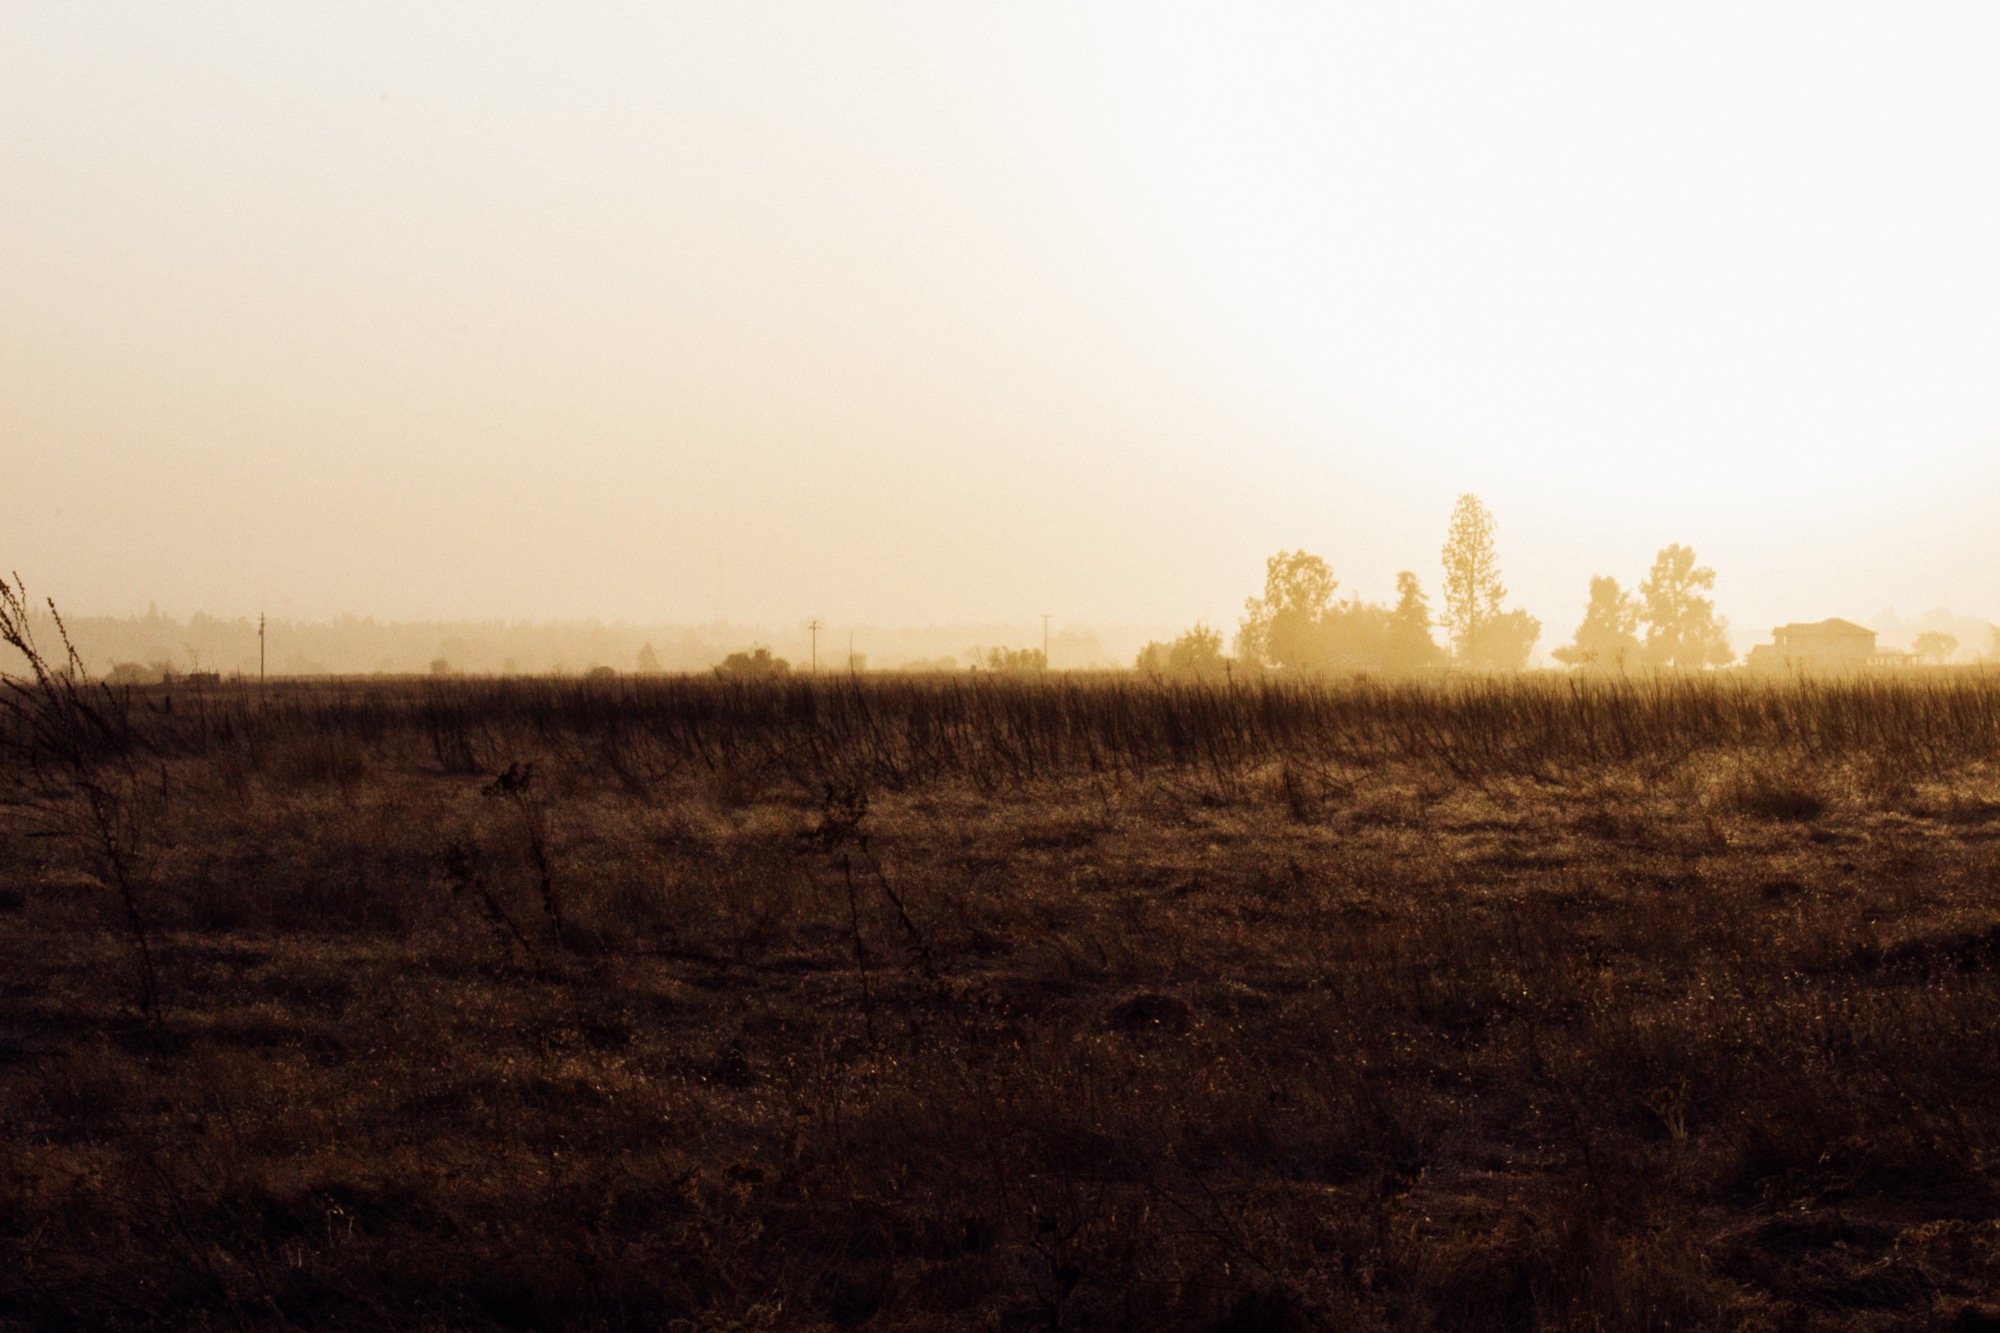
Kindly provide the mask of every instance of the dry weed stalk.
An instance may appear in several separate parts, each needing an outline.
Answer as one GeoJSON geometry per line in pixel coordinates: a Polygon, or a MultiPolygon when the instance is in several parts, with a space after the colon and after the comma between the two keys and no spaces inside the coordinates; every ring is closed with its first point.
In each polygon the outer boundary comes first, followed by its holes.
{"type": "Polygon", "coordinates": [[[64,652],[60,663],[51,664],[37,642],[21,577],[16,573],[11,584],[0,578],[0,638],[27,659],[28,677],[0,672],[0,753],[19,776],[0,790],[0,802],[25,812],[31,820],[83,850],[117,898],[138,968],[142,1013],[151,1020],[158,1013],[159,985],[145,903],[145,874],[139,860],[133,823],[140,782],[134,754],[142,742],[133,728],[128,696],[101,682],[92,685],[52,598],[46,603],[64,652]]]}
{"type": "Polygon", "coordinates": [[[842,877],[847,909],[847,929],[860,983],[865,1033],[871,1048],[877,1043],[870,956],[862,927],[859,886],[854,872],[857,857],[869,872],[877,888],[894,913],[908,943],[912,965],[934,984],[940,976],[929,943],[910,915],[902,895],[895,890],[869,846],[869,836],[860,828],[870,808],[866,792],[858,788],[837,789],[827,784],[818,825],[799,834],[808,847],[829,855],[842,877]]]}
{"type": "Polygon", "coordinates": [[[564,916],[561,900],[556,890],[552,868],[548,853],[545,823],[541,809],[531,801],[529,793],[534,777],[534,763],[514,762],[483,790],[485,795],[504,799],[512,805],[519,817],[530,862],[536,873],[541,905],[550,922],[555,947],[559,953],[564,947],[564,916]]]}
{"type": "Polygon", "coordinates": [[[477,903],[482,914],[502,937],[503,947],[510,943],[519,947],[525,960],[532,962],[538,957],[533,943],[512,916],[498,901],[480,868],[475,848],[464,840],[455,840],[444,851],[440,867],[448,888],[454,898],[469,896],[477,903]]]}

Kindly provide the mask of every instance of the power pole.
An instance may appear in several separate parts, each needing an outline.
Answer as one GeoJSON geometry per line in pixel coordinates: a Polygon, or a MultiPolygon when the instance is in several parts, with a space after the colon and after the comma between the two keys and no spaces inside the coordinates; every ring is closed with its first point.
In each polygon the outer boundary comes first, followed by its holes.
{"type": "Polygon", "coordinates": [[[1041,613],[1041,618],[1043,622],[1043,668],[1045,672],[1049,667],[1049,623],[1051,618],[1049,613],[1041,613]]]}
{"type": "Polygon", "coordinates": [[[260,687],[264,685],[266,676],[265,667],[265,660],[266,618],[264,613],[260,612],[259,623],[259,679],[260,687]]]}
{"type": "Polygon", "coordinates": [[[811,672],[815,677],[817,674],[817,634],[822,626],[821,622],[816,618],[809,622],[809,629],[811,633],[811,672]]]}

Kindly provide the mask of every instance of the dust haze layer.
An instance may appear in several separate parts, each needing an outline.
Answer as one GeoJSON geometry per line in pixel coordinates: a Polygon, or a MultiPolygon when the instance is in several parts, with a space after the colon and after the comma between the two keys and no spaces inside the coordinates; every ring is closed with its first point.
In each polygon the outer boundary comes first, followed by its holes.
{"type": "Polygon", "coordinates": [[[8,563],[77,610],[438,619],[920,623],[1233,623],[1273,550],[1321,552],[1350,592],[1384,600],[1404,567],[1435,589],[1445,518],[1463,490],[1491,505],[1507,587],[1557,644],[1580,617],[1590,574],[1636,580],[1667,542],[1698,550],[1740,647],[1782,621],[1937,606],[1997,618],[1992,527],[2000,261],[1987,239],[2000,193],[2000,15],[1974,8],[1539,7],[1531,17],[1421,4],[1386,13],[1111,5],[949,13],[911,6],[610,8],[581,17],[454,7],[281,11],[218,4],[154,12],[23,4],[0,22],[0,444],[8,563]]]}

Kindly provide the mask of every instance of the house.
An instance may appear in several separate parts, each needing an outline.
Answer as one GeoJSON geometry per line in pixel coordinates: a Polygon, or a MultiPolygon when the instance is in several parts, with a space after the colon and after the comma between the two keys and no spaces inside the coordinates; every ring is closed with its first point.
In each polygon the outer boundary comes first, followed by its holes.
{"type": "Polygon", "coordinates": [[[1771,672],[1834,672],[1859,671],[1880,664],[1875,632],[1845,619],[1833,618],[1819,622],[1787,624],[1773,629],[1773,643],[1754,646],[1745,662],[1748,669],[1771,672]]]}

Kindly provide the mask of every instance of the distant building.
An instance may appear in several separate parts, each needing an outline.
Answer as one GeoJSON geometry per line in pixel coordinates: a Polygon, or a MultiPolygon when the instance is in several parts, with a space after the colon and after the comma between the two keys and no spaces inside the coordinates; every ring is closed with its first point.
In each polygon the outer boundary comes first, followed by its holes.
{"type": "Polygon", "coordinates": [[[1749,669],[1770,672],[1851,672],[1891,663],[1876,650],[1876,632],[1844,619],[1834,618],[1814,623],[1794,623],[1774,628],[1773,643],[1754,646],[1745,662],[1749,669]]]}

